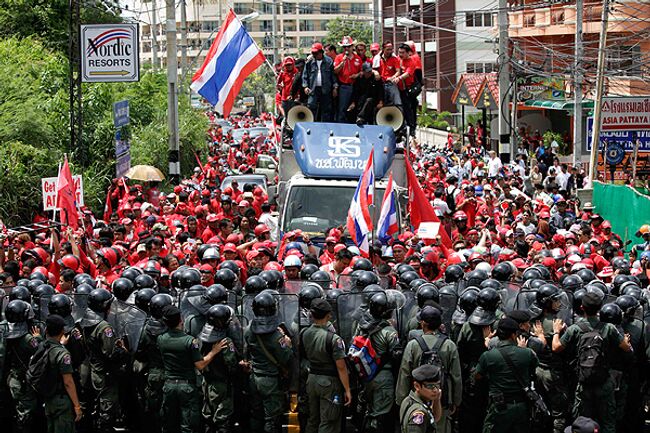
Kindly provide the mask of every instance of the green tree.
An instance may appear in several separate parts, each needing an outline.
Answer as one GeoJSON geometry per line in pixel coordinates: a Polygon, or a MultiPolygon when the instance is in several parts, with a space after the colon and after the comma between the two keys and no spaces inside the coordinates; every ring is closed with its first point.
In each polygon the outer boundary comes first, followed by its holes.
{"type": "MultiPolygon", "coordinates": [[[[69,116],[67,76],[67,59],[61,54],[47,47],[35,37],[17,38],[0,39],[0,217],[9,225],[23,224],[31,220],[33,212],[41,202],[40,181],[42,177],[56,176],[58,164],[67,151],[73,173],[84,175],[85,204],[101,214],[108,183],[115,173],[112,103],[128,98],[130,103],[131,123],[128,128],[131,138],[132,164],[151,164],[167,173],[167,86],[165,73],[144,73],[138,83],[117,83],[85,84],[82,89],[84,128],[83,139],[89,151],[90,164],[82,168],[78,163],[77,149],[71,147],[69,141],[69,116]]],[[[184,93],[179,102],[179,124],[182,173],[189,173],[195,164],[194,151],[205,147],[206,116],[190,107],[188,95],[184,93]]]]}
{"type": "Polygon", "coordinates": [[[328,33],[322,42],[325,44],[336,44],[340,42],[345,35],[349,36],[357,41],[366,43],[368,46],[372,41],[372,26],[366,21],[361,21],[357,19],[349,18],[344,18],[338,17],[328,22],[327,27],[328,33]]]}

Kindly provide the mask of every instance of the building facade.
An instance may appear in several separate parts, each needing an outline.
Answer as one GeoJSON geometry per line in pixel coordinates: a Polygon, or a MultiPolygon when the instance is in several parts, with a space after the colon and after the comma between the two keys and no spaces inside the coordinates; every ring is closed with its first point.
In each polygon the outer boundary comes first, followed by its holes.
{"type": "MultiPolygon", "coordinates": [[[[255,18],[244,23],[250,34],[262,49],[269,60],[273,62],[274,44],[277,49],[279,60],[286,55],[307,55],[313,42],[322,41],[327,34],[327,25],[330,20],[337,18],[354,21],[372,22],[372,0],[356,0],[307,2],[275,0],[276,14],[273,14],[274,0],[240,0],[231,3],[219,0],[186,0],[187,30],[187,46],[189,62],[194,62],[196,68],[204,59],[213,38],[230,8],[240,17],[255,13],[255,18]],[[275,18],[276,37],[273,36],[275,18]]],[[[141,58],[144,63],[152,63],[154,55],[152,47],[157,43],[158,49],[158,64],[164,66],[166,62],[165,21],[165,0],[151,0],[143,2],[135,1],[130,9],[132,14],[140,23],[140,32],[141,58]]],[[[180,5],[176,10],[179,50],[180,57],[180,9],[180,5]]]]}

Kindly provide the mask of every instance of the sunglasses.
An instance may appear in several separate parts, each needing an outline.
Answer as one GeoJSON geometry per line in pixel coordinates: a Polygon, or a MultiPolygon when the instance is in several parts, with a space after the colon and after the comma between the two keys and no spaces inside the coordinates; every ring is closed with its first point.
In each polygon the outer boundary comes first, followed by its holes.
{"type": "Polygon", "coordinates": [[[439,390],[440,388],[440,384],[434,383],[423,383],[422,386],[427,389],[432,390],[439,390]]]}

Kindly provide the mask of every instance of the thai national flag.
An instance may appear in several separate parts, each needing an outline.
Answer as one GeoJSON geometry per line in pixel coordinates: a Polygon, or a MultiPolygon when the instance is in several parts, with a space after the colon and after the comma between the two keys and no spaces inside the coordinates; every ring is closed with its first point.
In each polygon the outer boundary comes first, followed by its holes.
{"type": "Polygon", "coordinates": [[[377,237],[382,243],[386,244],[392,237],[392,235],[398,232],[399,228],[397,220],[397,216],[395,200],[395,192],[393,182],[392,172],[389,177],[388,184],[382,201],[381,212],[378,221],[378,228],[377,237]]]}
{"type": "Polygon", "coordinates": [[[364,257],[368,257],[369,253],[369,235],[373,229],[372,218],[369,211],[369,206],[373,204],[374,200],[374,162],[373,164],[374,149],[372,149],[364,170],[360,178],[348,212],[347,223],[348,232],[364,257]]]}
{"type": "Polygon", "coordinates": [[[216,111],[220,112],[225,117],[229,115],[237,95],[245,79],[249,75],[265,62],[264,55],[231,9],[228,14],[210,49],[202,66],[194,75],[192,79],[191,88],[202,96],[215,107],[216,111]]]}

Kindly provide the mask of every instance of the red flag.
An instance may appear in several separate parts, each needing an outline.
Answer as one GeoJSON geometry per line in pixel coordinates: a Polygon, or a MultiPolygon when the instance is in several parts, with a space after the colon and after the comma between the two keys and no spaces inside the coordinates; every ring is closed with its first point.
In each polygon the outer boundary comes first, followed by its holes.
{"type": "MultiPolygon", "coordinates": [[[[411,164],[407,158],[406,163],[406,170],[408,186],[409,200],[409,210],[411,224],[416,231],[421,222],[440,222],[431,204],[420,186],[411,164]]],[[[447,233],[441,226],[439,233],[442,243],[448,248],[452,248],[452,243],[447,233]]]]}
{"type": "Polygon", "coordinates": [[[66,155],[64,163],[59,172],[56,185],[57,201],[57,208],[59,208],[61,222],[77,230],[79,217],[76,204],[75,195],[75,188],[67,158],[66,155]]]}
{"type": "Polygon", "coordinates": [[[112,213],[112,199],[111,201],[112,188],[109,188],[107,194],[104,211],[103,218],[105,222],[109,222],[110,220],[110,216],[112,213]]]}

